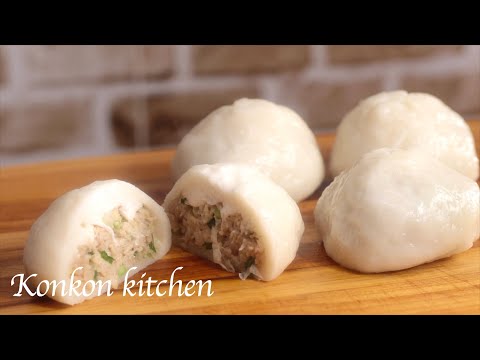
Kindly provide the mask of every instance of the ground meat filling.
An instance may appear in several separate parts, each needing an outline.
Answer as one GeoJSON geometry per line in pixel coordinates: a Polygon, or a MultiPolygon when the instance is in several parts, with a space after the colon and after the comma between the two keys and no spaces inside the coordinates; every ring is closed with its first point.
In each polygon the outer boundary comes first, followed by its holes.
{"type": "Polygon", "coordinates": [[[197,248],[199,254],[205,254],[216,263],[220,264],[228,271],[240,273],[247,277],[251,272],[251,266],[258,265],[262,251],[255,233],[247,227],[240,214],[232,214],[222,218],[221,214],[222,202],[212,205],[204,204],[200,206],[191,206],[186,197],[180,197],[169,210],[168,214],[172,226],[173,240],[181,246],[187,249],[197,248]]]}
{"type": "Polygon", "coordinates": [[[125,273],[132,267],[148,258],[152,258],[156,252],[157,239],[153,236],[155,221],[150,210],[143,206],[136,213],[133,219],[129,221],[122,215],[118,207],[104,215],[103,221],[113,232],[114,236],[105,228],[94,224],[94,242],[79,247],[77,256],[72,267],[72,271],[80,266],[84,269],[75,271],[74,280],[86,281],[91,280],[112,280],[112,287],[117,287],[124,278],[125,273]]]}

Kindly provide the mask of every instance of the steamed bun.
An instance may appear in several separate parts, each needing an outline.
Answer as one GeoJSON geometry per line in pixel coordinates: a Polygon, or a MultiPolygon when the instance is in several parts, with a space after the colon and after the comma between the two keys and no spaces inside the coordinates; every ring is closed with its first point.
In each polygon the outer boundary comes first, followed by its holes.
{"type": "Polygon", "coordinates": [[[218,264],[228,271],[240,274],[240,278],[246,278],[251,272],[256,278],[266,281],[272,280],[279,276],[295,258],[304,230],[304,223],[298,206],[285,190],[256,168],[242,164],[220,164],[198,165],[191,168],[179,179],[165,198],[164,207],[171,221],[173,242],[184,249],[218,264]]]}
{"type": "Polygon", "coordinates": [[[326,252],[334,260],[345,267],[362,272],[380,272],[404,269],[450,256],[468,250],[480,235],[480,193],[478,184],[472,180],[422,152],[409,150],[382,148],[373,151],[363,156],[353,167],[337,176],[325,190],[317,203],[314,213],[316,225],[321,235],[326,252]]]}
{"type": "Polygon", "coordinates": [[[116,289],[128,278],[163,257],[171,248],[171,229],[169,220],[164,210],[151,197],[135,186],[127,182],[115,179],[101,181],[96,181],[81,188],[72,190],[57,198],[33,224],[24,249],[24,264],[27,274],[33,275],[31,282],[36,286],[44,282],[66,283],[64,292],[51,286],[46,295],[57,301],[71,305],[77,304],[107,292],[107,286],[97,285],[110,283],[112,288],[116,289]],[[74,293],[70,280],[81,283],[81,287],[74,293]]]}
{"type": "Polygon", "coordinates": [[[404,91],[381,92],[364,100],[345,116],[338,127],[336,138],[331,154],[330,171],[333,177],[352,166],[361,156],[372,150],[385,147],[422,150],[436,158],[445,164],[474,180],[479,177],[479,162],[475,149],[474,140],[470,129],[462,117],[437,98],[431,95],[422,93],[408,93],[404,91]]]}
{"type": "Polygon", "coordinates": [[[242,163],[254,166],[267,175],[275,182],[286,190],[293,199],[297,201],[303,200],[317,189],[324,177],[324,163],[313,133],[300,116],[290,109],[265,100],[244,98],[236,101],[231,105],[221,107],[211,113],[199,123],[183,138],[178,147],[172,163],[172,170],[176,180],[193,165],[223,163],[242,163]]]}

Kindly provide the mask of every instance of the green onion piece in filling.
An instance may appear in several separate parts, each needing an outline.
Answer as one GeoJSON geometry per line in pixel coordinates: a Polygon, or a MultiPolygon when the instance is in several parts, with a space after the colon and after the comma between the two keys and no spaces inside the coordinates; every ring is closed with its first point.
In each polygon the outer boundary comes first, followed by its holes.
{"type": "Polygon", "coordinates": [[[204,248],[208,250],[211,250],[212,248],[212,243],[208,242],[207,242],[203,244],[204,248]]]}
{"type": "Polygon", "coordinates": [[[118,276],[122,276],[126,274],[127,270],[128,270],[125,265],[122,264],[119,269],[118,272],[118,276]]]}
{"type": "Polygon", "coordinates": [[[208,222],[207,224],[210,229],[214,227],[216,223],[215,218],[216,217],[212,217],[208,222]]]}
{"type": "Polygon", "coordinates": [[[95,270],[94,273],[94,281],[97,281],[98,280],[98,276],[99,274],[97,270],[95,270]]]}
{"type": "Polygon", "coordinates": [[[153,240],[149,243],[149,248],[154,252],[156,253],[156,248],[155,248],[153,240]]]}
{"type": "Polygon", "coordinates": [[[245,268],[246,270],[250,268],[255,262],[255,258],[251,256],[250,256],[245,263],[245,268]]]}
{"type": "Polygon", "coordinates": [[[115,230],[119,230],[122,226],[122,222],[120,221],[114,221],[113,224],[113,226],[115,230]]]}
{"type": "Polygon", "coordinates": [[[114,260],[114,258],[110,256],[105,252],[107,251],[101,251],[100,254],[103,260],[107,261],[108,263],[112,264],[112,263],[114,260]]]}
{"type": "Polygon", "coordinates": [[[217,220],[221,220],[221,215],[220,210],[219,208],[215,206],[214,211],[214,218],[217,220]]]}
{"type": "Polygon", "coordinates": [[[133,255],[135,258],[138,254],[138,251],[135,251],[133,255]]]}

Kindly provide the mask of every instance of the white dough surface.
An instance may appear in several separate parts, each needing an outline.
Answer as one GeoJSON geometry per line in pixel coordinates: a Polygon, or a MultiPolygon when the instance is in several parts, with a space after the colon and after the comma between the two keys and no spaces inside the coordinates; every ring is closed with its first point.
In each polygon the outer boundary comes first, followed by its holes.
{"type": "Polygon", "coordinates": [[[171,166],[176,180],[192,166],[202,164],[227,163],[244,163],[255,166],[287,191],[294,200],[299,201],[305,199],[318,188],[324,177],[324,163],[313,132],[299,115],[289,108],[262,99],[247,99],[243,98],[236,101],[231,105],[221,107],[211,113],[193,128],[179,143],[171,166]]]}
{"type": "Polygon", "coordinates": [[[476,180],[479,176],[479,162],[472,133],[469,127],[462,117],[439,99],[429,94],[423,93],[410,93],[400,90],[380,93],[362,101],[343,118],[337,129],[336,137],[332,150],[330,164],[330,172],[333,177],[352,166],[363,155],[375,149],[385,147],[418,150],[423,151],[470,178],[476,180]]]}
{"type": "Polygon", "coordinates": [[[315,222],[327,253],[331,258],[344,267],[362,272],[371,273],[405,269],[460,253],[470,248],[480,235],[480,194],[478,184],[472,180],[422,152],[398,149],[382,148],[366,154],[350,169],[342,173],[325,189],[314,210],[315,222]]]}

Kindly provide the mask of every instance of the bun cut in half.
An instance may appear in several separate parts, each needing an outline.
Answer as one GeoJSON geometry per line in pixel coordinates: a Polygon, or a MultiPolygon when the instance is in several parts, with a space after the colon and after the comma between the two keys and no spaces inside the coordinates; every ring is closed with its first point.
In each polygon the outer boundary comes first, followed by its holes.
{"type": "Polygon", "coordinates": [[[181,177],[167,196],[163,205],[171,221],[173,242],[186,250],[216,263],[228,271],[240,274],[243,279],[252,274],[257,278],[265,281],[272,280],[279,276],[294,259],[304,230],[304,225],[298,206],[285,190],[275,183],[268,177],[256,169],[247,165],[231,164],[195,165],[181,177]]]}
{"type": "Polygon", "coordinates": [[[55,200],[33,225],[24,250],[24,264],[28,274],[38,274],[30,280],[36,285],[43,281],[63,281],[66,286],[63,293],[58,287],[54,295],[52,286],[46,294],[57,301],[70,305],[77,304],[107,291],[107,285],[94,289],[98,282],[106,284],[108,280],[115,289],[125,280],[126,275],[131,276],[164,256],[171,248],[171,232],[169,220],[162,207],[146,194],[132,184],[118,180],[97,181],[79,189],[70,191],[55,200]],[[72,280],[85,286],[82,295],[68,290],[72,280]]]}

